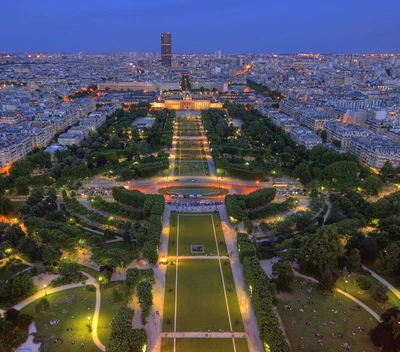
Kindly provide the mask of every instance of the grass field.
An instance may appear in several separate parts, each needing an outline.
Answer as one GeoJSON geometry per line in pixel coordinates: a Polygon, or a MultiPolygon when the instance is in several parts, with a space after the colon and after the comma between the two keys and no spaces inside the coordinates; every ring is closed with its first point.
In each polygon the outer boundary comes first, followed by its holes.
{"type": "Polygon", "coordinates": [[[128,302],[126,297],[124,293],[124,282],[123,281],[119,282],[112,282],[108,284],[106,288],[101,288],[101,306],[98,325],[98,336],[101,342],[106,345],[109,339],[111,331],[111,327],[109,324],[114,317],[117,309],[121,306],[126,306],[128,302]],[[120,300],[116,302],[114,298],[113,290],[115,289],[119,292],[120,300]]]}
{"type": "Polygon", "coordinates": [[[383,305],[386,309],[400,305],[400,303],[396,296],[388,289],[387,293],[389,300],[384,303],[377,302],[376,300],[371,297],[371,293],[374,291],[375,287],[378,283],[378,280],[371,276],[368,276],[373,286],[367,291],[363,291],[359,289],[356,283],[356,280],[359,275],[353,273],[347,280],[347,284],[345,283],[345,279],[341,276],[336,282],[336,286],[341,289],[346,291],[350,294],[357,298],[364,303],[378,314],[382,314],[384,311],[382,308],[383,305]]]}
{"type": "Polygon", "coordinates": [[[341,351],[341,343],[348,343],[351,347],[351,351],[363,351],[367,352],[378,351],[372,344],[367,333],[377,325],[377,321],[367,312],[363,308],[358,308],[354,302],[339,293],[326,297],[317,290],[316,286],[309,283],[303,284],[296,282],[292,293],[281,293],[277,296],[279,300],[278,309],[281,317],[284,324],[287,335],[290,341],[293,352],[308,351],[319,351],[334,352],[341,351]],[[319,345],[316,333],[322,334],[323,347],[319,345]],[[341,333],[344,338],[334,337],[331,336],[332,333],[336,334],[341,333]],[[359,326],[365,328],[361,333],[358,329],[359,326]],[[300,344],[305,344],[305,349],[300,348],[300,344]],[[338,304],[339,301],[343,301],[343,305],[338,304]],[[311,322],[311,326],[306,325],[307,322],[311,322]],[[336,309],[337,313],[332,312],[332,309],[336,309]],[[285,305],[289,305],[291,309],[286,308],[285,305]],[[307,289],[312,289],[312,292],[308,292],[307,289]],[[351,335],[353,330],[356,335],[351,335]],[[343,320],[347,318],[347,323],[343,320]],[[333,325],[330,321],[334,321],[333,325]]]}
{"type": "Polygon", "coordinates": [[[179,159],[178,159],[176,163],[175,172],[176,175],[185,176],[199,176],[208,175],[209,173],[208,165],[205,159],[203,162],[197,161],[186,161],[179,159]]]}
{"type": "MultiPolygon", "coordinates": [[[[203,351],[212,352],[234,352],[232,340],[233,339],[223,338],[203,339],[195,338],[180,338],[176,340],[176,352],[205,352],[203,351]]],[[[161,352],[173,352],[173,344],[174,340],[166,338],[167,339],[162,339],[161,348],[161,352]]],[[[236,351],[239,352],[248,352],[247,342],[246,339],[235,339],[236,351]]]]}
{"type": "MultiPolygon", "coordinates": [[[[228,315],[224,294],[224,289],[222,283],[218,260],[179,260],[178,273],[178,293],[177,316],[177,331],[189,332],[198,331],[218,331],[221,329],[226,331],[230,330],[228,315]]],[[[239,310],[237,299],[231,304],[236,306],[230,312],[234,331],[243,331],[243,327],[239,310]],[[232,316],[233,310],[236,316],[232,316]],[[237,319],[237,325],[233,324],[237,319]]],[[[227,278],[224,278],[226,287],[232,288],[236,297],[233,282],[230,281],[228,286],[227,278]]]]}
{"type": "MultiPolygon", "coordinates": [[[[189,332],[230,330],[229,316],[230,317],[233,331],[243,332],[243,325],[229,260],[221,259],[221,266],[217,257],[211,259],[179,259],[177,266],[176,260],[172,260],[173,265],[168,264],[164,308],[163,331],[169,332],[174,331],[175,311],[175,294],[177,299],[176,314],[176,331],[189,332]],[[176,273],[178,269],[178,283],[176,289],[176,273]],[[227,304],[230,310],[228,316],[227,304]]],[[[216,243],[217,242],[220,253],[226,255],[226,247],[218,213],[204,213],[200,214],[172,213],[169,241],[169,256],[176,255],[177,233],[179,229],[179,255],[184,255],[190,253],[190,244],[201,244],[205,246],[205,254],[218,254],[216,243]],[[193,229],[197,230],[193,234],[193,229]]]]}
{"type": "Polygon", "coordinates": [[[93,342],[91,334],[87,325],[89,322],[88,317],[93,318],[93,314],[95,302],[95,292],[89,292],[84,287],[80,287],[50,294],[46,298],[50,301],[50,306],[47,312],[39,314],[35,313],[35,301],[20,311],[32,315],[37,329],[37,336],[48,338],[48,345],[41,350],[48,351],[66,352],[82,350],[81,342],[85,344],[84,351],[97,351],[98,349],[93,342]],[[76,295],[71,304],[67,303],[61,303],[55,306],[56,299],[67,295],[76,295]],[[59,319],[59,323],[54,325],[50,325],[50,321],[54,319],[59,319]],[[53,343],[54,338],[60,338],[64,341],[57,344],[53,343]],[[67,331],[68,328],[72,328],[72,331],[67,331]],[[71,343],[75,340],[75,344],[71,343]],[[76,335],[70,336],[72,334],[76,335]]]}
{"type": "Polygon", "coordinates": [[[179,216],[179,248],[178,255],[193,255],[191,252],[191,245],[204,245],[204,253],[200,253],[196,255],[217,254],[216,241],[217,243],[220,255],[227,255],[227,251],[225,243],[220,219],[218,213],[202,213],[197,215],[184,213],[177,213],[173,212],[171,215],[171,222],[168,251],[169,251],[169,255],[176,255],[177,232],[178,226],[178,214],[179,216]],[[217,241],[215,239],[214,234],[213,221],[214,219],[215,232],[217,241]]]}

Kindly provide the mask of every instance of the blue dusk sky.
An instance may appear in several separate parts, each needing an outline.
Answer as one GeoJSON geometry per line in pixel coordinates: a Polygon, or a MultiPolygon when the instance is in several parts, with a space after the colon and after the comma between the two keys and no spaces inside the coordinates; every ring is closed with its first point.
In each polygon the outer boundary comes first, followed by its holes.
{"type": "Polygon", "coordinates": [[[101,53],[119,51],[160,52],[160,32],[172,32],[172,49],[174,53],[210,53],[219,49],[224,53],[286,53],[307,52],[338,53],[396,53],[400,51],[400,0],[394,0],[235,0],[31,0],[0,0],[0,52],[92,52],[101,53]]]}

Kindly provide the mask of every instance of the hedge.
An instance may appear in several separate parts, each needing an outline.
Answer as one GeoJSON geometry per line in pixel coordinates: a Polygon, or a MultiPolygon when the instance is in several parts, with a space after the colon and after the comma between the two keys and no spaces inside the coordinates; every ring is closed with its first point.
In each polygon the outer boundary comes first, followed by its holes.
{"type": "MultiPolygon", "coordinates": [[[[257,320],[260,335],[265,351],[272,352],[290,352],[290,348],[286,341],[278,320],[273,310],[273,304],[276,292],[273,284],[268,279],[257,257],[248,250],[248,255],[243,255],[243,272],[246,285],[250,293],[252,306],[253,306],[257,320]]],[[[245,244],[246,248],[249,245],[242,234],[238,234],[238,249],[245,244]]]]}

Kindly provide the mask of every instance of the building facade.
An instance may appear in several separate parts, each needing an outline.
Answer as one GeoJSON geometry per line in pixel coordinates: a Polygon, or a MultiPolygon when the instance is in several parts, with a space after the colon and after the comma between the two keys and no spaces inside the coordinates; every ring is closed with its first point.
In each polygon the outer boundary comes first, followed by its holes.
{"type": "Polygon", "coordinates": [[[169,67],[171,67],[172,63],[172,42],[171,33],[162,33],[161,36],[161,60],[162,66],[169,67]]]}

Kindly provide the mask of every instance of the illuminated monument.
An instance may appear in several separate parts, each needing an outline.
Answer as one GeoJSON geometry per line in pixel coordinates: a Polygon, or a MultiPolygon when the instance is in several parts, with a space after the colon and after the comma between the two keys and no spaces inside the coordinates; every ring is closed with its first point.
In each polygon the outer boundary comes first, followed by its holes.
{"type": "Polygon", "coordinates": [[[222,108],[223,103],[218,101],[211,97],[208,99],[203,96],[197,96],[193,97],[189,91],[185,91],[182,96],[181,94],[163,99],[160,97],[158,101],[151,103],[153,109],[163,109],[165,108],[173,110],[200,110],[214,108],[222,108]]]}

